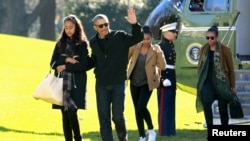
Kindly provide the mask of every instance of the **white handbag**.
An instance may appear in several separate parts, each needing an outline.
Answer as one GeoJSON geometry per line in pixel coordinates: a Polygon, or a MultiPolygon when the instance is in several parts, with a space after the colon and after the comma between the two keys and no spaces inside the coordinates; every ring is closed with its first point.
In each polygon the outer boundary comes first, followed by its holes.
{"type": "MultiPolygon", "coordinates": [[[[47,102],[50,103],[62,106],[63,104],[63,78],[59,78],[59,74],[58,76],[53,76],[55,75],[51,74],[51,69],[53,68],[50,68],[50,70],[46,77],[45,78],[38,86],[35,91],[32,95],[35,99],[39,100],[39,99],[47,102]]],[[[53,62],[53,64],[52,67],[54,64],[53,62]]]]}

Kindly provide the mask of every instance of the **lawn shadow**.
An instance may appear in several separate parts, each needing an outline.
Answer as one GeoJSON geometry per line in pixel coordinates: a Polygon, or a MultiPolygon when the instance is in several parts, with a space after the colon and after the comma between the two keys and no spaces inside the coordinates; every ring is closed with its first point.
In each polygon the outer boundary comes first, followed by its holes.
{"type": "MultiPolygon", "coordinates": [[[[158,132],[156,129],[157,135],[157,141],[166,141],[166,139],[169,141],[177,141],[175,140],[182,141],[205,141],[206,135],[207,134],[206,130],[200,130],[182,129],[177,129],[176,134],[176,136],[172,136],[168,137],[164,136],[158,136],[158,132]]],[[[50,132],[41,132],[31,131],[16,129],[12,129],[1,126],[0,127],[0,132],[12,132],[20,134],[33,134],[38,135],[55,136],[59,136],[63,137],[63,135],[62,133],[50,132]]],[[[101,141],[101,136],[99,131],[94,131],[92,132],[82,133],[82,135],[83,139],[87,139],[91,141],[101,141]]],[[[136,130],[129,130],[128,133],[128,137],[130,141],[135,141],[139,139],[138,131],[136,130]]],[[[114,140],[118,140],[117,135],[115,130],[113,130],[113,132],[114,140]]]]}
{"type": "Polygon", "coordinates": [[[62,133],[50,132],[52,133],[41,132],[29,131],[16,129],[12,129],[1,126],[0,127],[0,132],[11,132],[25,134],[32,134],[41,135],[56,136],[63,136],[63,134],[62,133]]]}
{"type": "MultiPolygon", "coordinates": [[[[176,136],[158,136],[158,130],[156,130],[157,136],[156,140],[159,141],[167,141],[165,140],[172,141],[177,141],[175,140],[182,141],[206,141],[207,131],[205,130],[186,129],[185,129],[178,129],[176,132],[176,136]]],[[[83,139],[87,139],[93,141],[101,141],[101,137],[99,132],[90,132],[86,133],[82,133],[83,139]]],[[[129,141],[135,141],[139,140],[139,135],[137,130],[129,130],[128,133],[128,137],[129,141]]],[[[113,132],[114,140],[118,140],[117,135],[115,130],[113,130],[113,132]]]]}

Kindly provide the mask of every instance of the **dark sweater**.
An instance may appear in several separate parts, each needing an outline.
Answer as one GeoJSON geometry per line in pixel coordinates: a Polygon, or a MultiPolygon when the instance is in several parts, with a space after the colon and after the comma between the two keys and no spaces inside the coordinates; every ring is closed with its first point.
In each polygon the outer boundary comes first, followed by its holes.
{"type": "Polygon", "coordinates": [[[124,31],[118,30],[110,30],[110,31],[104,40],[100,40],[97,35],[93,37],[90,41],[90,45],[92,50],[92,53],[91,58],[93,59],[94,67],[95,67],[94,71],[96,79],[96,83],[98,84],[105,85],[110,85],[120,83],[125,81],[127,72],[128,56],[129,47],[136,44],[141,41],[143,40],[143,33],[140,25],[139,24],[135,24],[133,25],[132,26],[132,34],[129,34],[124,31]]]}

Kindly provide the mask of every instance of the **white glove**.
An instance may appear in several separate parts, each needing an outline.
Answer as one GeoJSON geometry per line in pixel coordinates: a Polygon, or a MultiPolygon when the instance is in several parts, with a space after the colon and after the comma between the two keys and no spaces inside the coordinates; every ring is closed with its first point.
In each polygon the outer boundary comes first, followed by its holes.
{"type": "Polygon", "coordinates": [[[163,86],[168,87],[166,86],[171,86],[171,81],[169,79],[165,79],[164,81],[163,79],[163,86]]]}

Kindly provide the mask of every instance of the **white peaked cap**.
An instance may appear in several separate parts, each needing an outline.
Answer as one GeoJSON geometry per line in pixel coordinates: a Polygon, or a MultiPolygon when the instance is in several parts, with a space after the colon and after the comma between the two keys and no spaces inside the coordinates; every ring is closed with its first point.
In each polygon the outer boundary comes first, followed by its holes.
{"type": "Polygon", "coordinates": [[[177,22],[173,22],[175,23],[168,24],[161,27],[160,30],[162,30],[162,32],[165,32],[171,30],[176,30],[177,22]]]}

